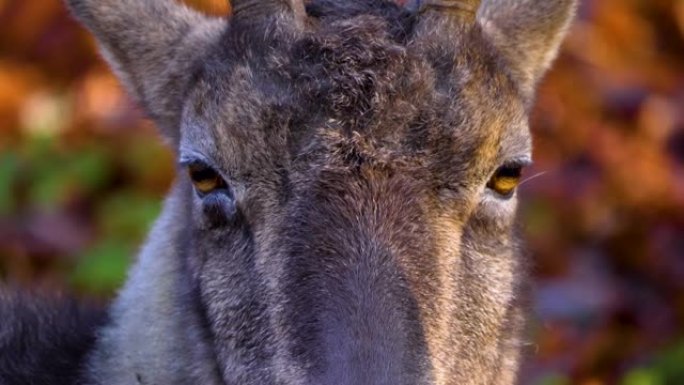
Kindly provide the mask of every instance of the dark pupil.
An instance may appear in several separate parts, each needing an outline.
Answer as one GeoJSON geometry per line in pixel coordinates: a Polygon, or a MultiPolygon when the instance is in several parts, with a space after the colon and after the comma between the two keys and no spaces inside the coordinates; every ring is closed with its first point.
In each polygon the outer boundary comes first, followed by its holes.
{"type": "Polygon", "coordinates": [[[520,178],[522,170],[522,168],[521,167],[513,166],[501,166],[497,171],[496,176],[500,178],[520,178]]]}
{"type": "Polygon", "coordinates": [[[208,167],[196,166],[197,167],[192,167],[190,173],[192,178],[194,182],[200,182],[212,180],[216,179],[217,175],[215,171],[208,167]]]}

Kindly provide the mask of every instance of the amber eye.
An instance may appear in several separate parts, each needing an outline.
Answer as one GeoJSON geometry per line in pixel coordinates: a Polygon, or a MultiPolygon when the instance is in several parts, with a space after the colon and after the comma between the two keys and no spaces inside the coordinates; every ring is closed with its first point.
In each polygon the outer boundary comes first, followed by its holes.
{"type": "Polygon", "coordinates": [[[195,163],[188,166],[188,172],[191,180],[196,190],[201,194],[207,194],[219,189],[225,188],[226,184],[222,177],[212,168],[204,164],[199,163],[195,163]]]}
{"type": "Polygon", "coordinates": [[[522,170],[522,166],[518,165],[506,165],[499,167],[487,184],[487,187],[499,194],[505,197],[510,197],[520,182],[522,170]]]}

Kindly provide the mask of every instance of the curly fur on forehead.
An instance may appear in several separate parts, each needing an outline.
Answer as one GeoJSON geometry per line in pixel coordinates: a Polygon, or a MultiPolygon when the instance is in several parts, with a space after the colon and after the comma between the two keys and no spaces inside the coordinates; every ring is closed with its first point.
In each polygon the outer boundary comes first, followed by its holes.
{"type": "MultiPolygon", "coordinates": [[[[187,120],[205,119],[207,129],[214,132],[212,142],[203,147],[222,149],[220,154],[208,154],[218,158],[241,152],[251,159],[264,158],[283,164],[317,148],[327,151],[345,141],[355,148],[360,143],[368,143],[375,153],[366,158],[381,157],[383,152],[433,165],[436,179],[454,179],[455,165],[476,172],[484,172],[470,166],[470,161],[481,158],[474,155],[483,144],[499,141],[505,126],[496,120],[516,123],[521,118],[516,85],[507,72],[503,62],[479,28],[447,28],[442,35],[417,36],[417,15],[390,2],[380,1],[336,2],[321,0],[308,4],[309,24],[301,30],[290,28],[278,18],[266,18],[255,24],[232,26],[225,31],[221,44],[232,48],[216,53],[203,63],[199,92],[194,96],[196,111],[187,120]],[[207,100],[214,100],[214,113],[208,113],[207,100]],[[351,140],[353,135],[362,135],[364,140],[351,140]],[[281,152],[282,148],[289,148],[289,156],[281,152]],[[250,150],[237,149],[237,143],[250,150]],[[259,141],[270,143],[265,148],[259,141]]],[[[233,166],[246,163],[236,157],[221,163],[233,166]]],[[[202,137],[206,131],[199,130],[193,137],[202,137]]],[[[346,153],[359,152],[350,148],[346,153]]]]}
{"type": "Polygon", "coordinates": [[[398,44],[392,40],[385,21],[374,16],[363,15],[334,21],[322,28],[319,33],[311,34],[294,44],[292,52],[292,65],[288,70],[297,80],[309,106],[317,106],[321,113],[346,124],[347,128],[360,130],[375,121],[392,107],[393,101],[406,96],[407,89],[420,78],[415,61],[411,62],[404,46],[398,44]]]}
{"type": "MultiPolygon", "coordinates": [[[[283,36],[292,31],[277,26],[278,22],[267,18],[256,24],[235,26],[227,30],[223,40],[225,45],[232,48],[222,54],[221,63],[243,62],[255,72],[280,73],[283,77],[281,85],[288,88],[294,80],[297,90],[314,104],[325,107],[327,113],[364,115],[370,109],[373,97],[388,93],[375,88],[384,85],[390,86],[402,78],[406,59],[405,47],[416,23],[416,15],[390,2],[378,0],[345,2],[318,0],[307,4],[307,10],[311,24],[304,33],[295,33],[291,36],[283,36]],[[267,30],[279,30],[280,38],[274,38],[267,30]]],[[[225,67],[214,72],[220,76],[225,74],[225,67]]],[[[210,61],[209,66],[218,64],[210,61]]]]}
{"type": "Polygon", "coordinates": [[[392,39],[398,42],[403,42],[412,34],[417,18],[416,13],[408,10],[399,6],[393,2],[373,0],[363,1],[354,1],[350,2],[330,0],[315,0],[307,5],[307,13],[309,16],[329,21],[332,20],[349,19],[361,15],[369,15],[378,17],[384,20],[387,24],[387,29],[392,39]]]}

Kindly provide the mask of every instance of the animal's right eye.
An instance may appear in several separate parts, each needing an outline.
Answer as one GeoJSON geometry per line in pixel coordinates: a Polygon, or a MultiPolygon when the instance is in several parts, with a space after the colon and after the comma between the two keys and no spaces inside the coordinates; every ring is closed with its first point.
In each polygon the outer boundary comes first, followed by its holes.
{"type": "Polygon", "coordinates": [[[217,190],[226,188],[226,183],[222,177],[212,168],[206,164],[198,163],[193,163],[188,166],[188,172],[191,180],[195,188],[201,195],[205,195],[217,190]]]}

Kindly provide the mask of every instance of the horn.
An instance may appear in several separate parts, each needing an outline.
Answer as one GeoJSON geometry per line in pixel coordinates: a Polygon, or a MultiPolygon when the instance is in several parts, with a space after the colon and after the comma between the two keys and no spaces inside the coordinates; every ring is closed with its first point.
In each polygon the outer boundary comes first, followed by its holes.
{"type": "Polygon", "coordinates": [[[303,19],[305,16],[304,4],[302,0],[231,0],[230,2],[232,9],[233,17],[243,19],[260,18],[271,15],[275,15],[281,12],[291,12],[298,21],[303,19]]]}
{"type": "Polygon", "coordinates": [[[467,23],[474,23],[476,18],[477,13],[481,3],[481,0],[408,0],[407,8],[415,12],[420,13],[431,10],[461,19],[462,20],[467,23]]]}

